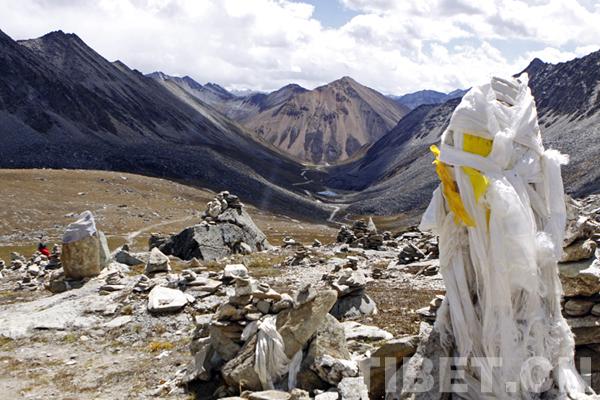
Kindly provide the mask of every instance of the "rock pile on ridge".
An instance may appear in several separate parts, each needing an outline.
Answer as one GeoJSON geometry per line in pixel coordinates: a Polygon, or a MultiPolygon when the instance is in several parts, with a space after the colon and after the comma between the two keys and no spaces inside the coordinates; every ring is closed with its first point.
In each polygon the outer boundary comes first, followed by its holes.
{"type": "Polygon", "coordinates": [[[337,243],[346,243],[353,247],[360,247],[366,249],[371,249],[376,250],[383,246],[386,238],[391,239],[389,233],[379,234],[375,225],[371,219],[367,222],[364,220],[358,220],[353,223],[351,227],[343,225],[338,233],[337,238],[337,243]]]}
{"type": "Polygon", "coordinates": [[[268,249],[270,246],[265,235],[254,223],[237,196],[225,191],[218,194],[213,200],[208,203],[201,222],[165,239],[153,236],[150,241],[150,246],[159,248],[164,254],[178,257],[184,260],[195,258],[199,260],[217,260],[237,253],[244,254],[268,249]]]}

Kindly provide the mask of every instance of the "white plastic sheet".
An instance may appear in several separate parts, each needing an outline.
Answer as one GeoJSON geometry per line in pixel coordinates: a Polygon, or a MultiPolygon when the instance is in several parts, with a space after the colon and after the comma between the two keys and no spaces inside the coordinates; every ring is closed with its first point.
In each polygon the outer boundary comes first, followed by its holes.
{"type": "Polygon", "coordinates": [[[421,229],[439,233],[440,265],[447,289],[446,299],[449,312],[441,314],[435,324],[446,346],[453,347],[455,356],[467,358],[467,393],[455,393],[465,399],[495,398],[500,399],[523,399],[536,398],[535,389],[545,385],[553,386],[563,394],[583,393],[586,388],[573,365],[574,339],[560,311],[561,286],[557,271],[557,260],[561,253],[566,216],[560,165],[566,163],[567,158],[556,151],[543,149],[534,100],[527,85],[527,75],[523,74],[517,79],[492,79],[490,84],[472,88],[462,99],[442,137],[440,159],[450,170],[465,210],[474,222],[474,226],[468,226],[453,212],[444,192],[438,187],[422,220],[421,229]],[[467,134],[492,141],[491,150],[486,157],[464,150],[467,134]],[[465,167],[472,167],[486,176],[487,184],[484,196],[476,200],[473,183],[465,167]],[[546,359],[548,368],[522,368],[533,359],[546,359]],[[491,393],[482,393],[482,382],[492,382],[491,393]]]}
{"type": "Polygon", "coordinates": [[[68,225],[63,236],[63,243],[69,243],[77,241],[93,235],[97,232],[95,222],[93,215],[90,211],[85,211],[80,214],[78,220],[68,225]]]}

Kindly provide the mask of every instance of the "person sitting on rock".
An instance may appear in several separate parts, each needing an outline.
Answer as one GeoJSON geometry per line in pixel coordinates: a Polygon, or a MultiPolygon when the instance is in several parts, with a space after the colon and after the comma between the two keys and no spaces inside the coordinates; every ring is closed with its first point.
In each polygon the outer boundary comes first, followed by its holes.
{"type": "Polygon", "coordinates": [[[38,250],[41,254],[47,256],[45,257],[50,257],[50,252],[46,244],[42,242],[41,241],[38,245],[38,250]]]}

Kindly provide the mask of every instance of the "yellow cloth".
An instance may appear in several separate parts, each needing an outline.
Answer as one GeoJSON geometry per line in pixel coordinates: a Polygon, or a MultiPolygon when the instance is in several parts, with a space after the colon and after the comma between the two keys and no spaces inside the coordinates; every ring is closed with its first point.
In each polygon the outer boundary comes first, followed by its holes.
{"type": "MultiPolygon", "coordinates": [[[[491,140],[465,133],[463,136],[463,151],[479,155],[483,157],[487,157],[491,153],[493,141],[491,140]]],[[[490,181],[479,171],[470,167],[462,167],[464,172],[469,176],[473,188],[476,201],[479,202],[480,199],[486,191],[490,181]]]]}
{"type": "Polygon", "coordinates": [[[445,198],[451,210],[454,214],[456,223],[458,224],[459,220],[465,223],[466,226],[474,227],[475,225],[474,221],[465,209],[456,184],[449,170],[448,166],[439,160],[440,152],[439,148],[433,144],[430,149],[435,156],[434,163],[436,167],[436,171],[442,183],[442,190],[445,198]]]}
{"type": "MultiPolygon", "coordinates": [[[[449,206],[455,217],[455,223],[461,221],[467,226],[474,227],[475,223],[473,219],[466,210],[462,201],[457,185],[450,172],[449,166],[440,161],[440,151],[437,146],[433,145],[429,148],[435,156],[434,163],[436,167],[436,171],[442,183],[442,188],[444,196],[449,206]]],[[[489,155],[492,149],[493,141],[477,136],[464,133],[463,137],[464,141],[463,150],[467,152],[485,157],[489,155]]],[[[486,191],[490,181],[479,171],[470,167],[461,167],[469,178],[473,187],[475,199],[477,203],[486,191]]]]}

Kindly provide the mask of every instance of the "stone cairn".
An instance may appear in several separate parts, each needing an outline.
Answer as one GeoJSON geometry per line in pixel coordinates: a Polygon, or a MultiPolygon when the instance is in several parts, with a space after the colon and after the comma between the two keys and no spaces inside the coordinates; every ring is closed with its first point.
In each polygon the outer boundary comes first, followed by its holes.
{"type": "Polygon", "coordinates": [[[182,231],[168,236],[154,233],[149,240],[149,249],[157,248],[167,255],[172,255],[185,260],[196,258],[202,260],[217,260],[235,254],[248,254],[259,251],[267,250],[271,247],[265,235],[254,223],[237,196],[226,191],[222,191],[214,199],[207,203],[206,209],[202,215],[202,221],[195,225],[186,228],[182,231]]]}
{"type": "Polygon", "coordinates": [[[210,393],[219,398],[238,395],[250,399],[310,399],[309,392],[318,399],[338,398],[340,390],[352,391],[352,387],[366,394],[366,387],[359,376],[358,362],[352,360],[346,342],[344,326],[328,313],[338,298],[333,290],[316,291],[308,286],[291,295],[279,293],[263,282],[259,282],[250,276],[246,267],[241,264],[226,265],[219,279],[223,285],[220,290],[229,295],[228,301],[219,305],[214,314],[196,315],[195,320],[196,328],[192,339],[191,350],[193,358],[182,381],[190,390],[205,394],[210,393]],[[264,354],[269,361],[273,350],[264,340],[260,328],[270,318],[274,318],[276,329],[281,339],[283,355],[287,362],[279,373],[269,377],[279,390],[271,390],[259,376],[257,367],[258,353],[264,354]]]}
{"type": "Polygon", "coordinates": [[[238,196],[232,194],[228,191],[222,191],[211,201],[207,203],[207,208],[203,215],[203,219],[209,223],[214,222],[214,219],[229,208],[230,208],[242,211],[243,205],[239,200],[238,196]]]}
{"type": "Polygon", "coordinates": [[[337,238],[337,243],[346,243],[352,247],[376,250],[380,249],[383,246],[396,247],[396,242],[391,239],[391,234],[388,232],[384,232],[383,234],[379,234],[375,225],[371,219],[367,222],[361,219],[354,222],[351,227],[343,225],[338,233],[337,238]]]}
{"type": "Polygon", "coordinates": [[[330,285],[338,294],[338,299],[330,312],[335,317],[339,320],[356,318],[365,315],[377,314],[377,309],[376,304],[366,293],[366,286],[369,280],[362,271],[357,269],[354,263],[350,263],[348,268],[342,268],[340,276],[330,275],[324,277],[324,280],[330,281],[330,285]]]}

